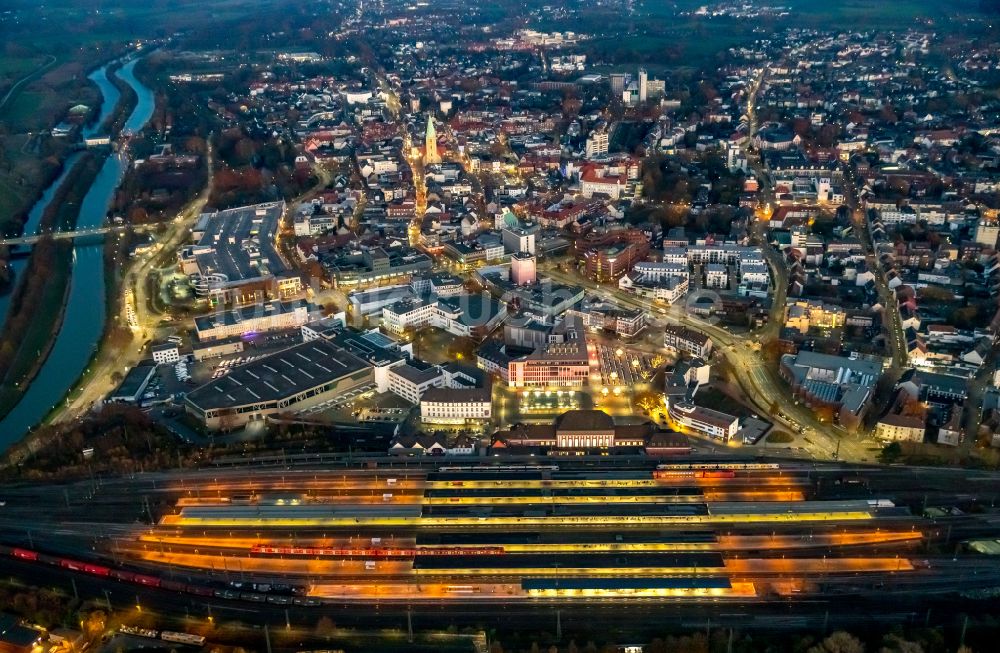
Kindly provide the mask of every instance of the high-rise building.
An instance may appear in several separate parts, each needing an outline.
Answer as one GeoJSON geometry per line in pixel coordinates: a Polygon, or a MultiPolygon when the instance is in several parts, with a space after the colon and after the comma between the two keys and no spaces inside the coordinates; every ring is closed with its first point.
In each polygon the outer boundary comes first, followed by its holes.
{"type": "Polygon", "coordinates": [[[519,252],[526,252],[532,254],[536,254],[536,235],[539,230],[538,225],[533,223],[525,225],[519,223],[504,226],[501,233],[504,246],[505,252],[515,254],[519,252]]]}
{"type": "Polygon", "coordinates": [[[596,157],[607,156],[609,149],[609,136],[606,123],[600,122],[588,136],[585,143],[585,155],[588,159],[596,157]]]}
{"type": "Polygon", "coordinates": [[[624,73],[612,73],[610,76],[610,83],[612,95],[620,98],[626,87],[628,75],[624,73]]]}
{"type": "Polygon", "coordinates": [[[511,281],[518,286],[534,284],[537,280],[536,271],[536,262],[534,254],[525,251],[516,253],[511,258],[511,281]]]}
{"type": "Polygon", "coordinates": [[[653,79],[647,82],[647,91],[650,98],[662,98],[665,94],[665,80],[653,79]]]}
{"type": "Polygon", "coordinates": [[[639,68],[639,103],[646,102],[648,97],[648,74],[645,68],[639,68]]]}
{"type": "Polygon", "coordinates": [[[440,164],[442,161],[438,151],[436,130],[434,124],[434,120],[433,116],[428,116],[427,126],[425,138],[425,149],[424,164],[429,165],[440,164]]]}

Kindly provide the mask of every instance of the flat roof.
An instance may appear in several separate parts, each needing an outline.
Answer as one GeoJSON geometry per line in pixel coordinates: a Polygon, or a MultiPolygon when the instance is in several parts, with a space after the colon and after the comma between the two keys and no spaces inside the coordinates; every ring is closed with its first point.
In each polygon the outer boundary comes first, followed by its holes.
{"type": "Polygon", "coordinates": [[[386,366],[403,359],[404,356],[391,340],[378,332],[360,332],[344,328],[337,328],[324,333],[323,337],[341,347],[357,357],[374,366],[386,366]]]}
{"type": "Polygon", "coordinates": [[[197,241],[195,258],[202,273],[223,273],[230,283],[251,280],[271,275],[278,276],[285,274],[288,269],[275,247],[274,241],[284,209],[284,202],[277,202],[240,207],[201,215],[193,231],[202,235],[197,241]]]}
{"type": "Polygon", "coordinates": [[[316,304],[303,300],[292,300],[284,302],[277,300],[216,312],[209,315],[194,318],[197,331],[205,331],[222,326],[236,325],[252,319],[294,312],[297,308],[304,308],[310,315],[317,311],[316,304]]]}
{"type": "Polygon", "coordinates": [[[607,544],[640,543],[649,544],[676,543],[712,543],[717,541],[717,534],[709,531],[679,531],[675,532],[663,531],[583,531],[515,532],[490,530],[474,532],[439,532],[429,531],[417,533],[416,542],[417,546],[436,545],[466,545],[562,544],[582,543],[607,544]]]}
{"type": "Polygon", "coordinates": [[[119,386],[113,394],[113,397],[134,397],[144,386],[155,371],[157,365],[150,363],[142,363],[130,369],[119,386]]]}
{"type": "Polygon", "coordinates": [[[368,363],[346,350],[324,339],[319,339],[299,344],[271,355],[235,368],[227,375],[210,381],[189,393],[186,398],[191,404],[203,410],[235,407],[280,400],[304,391],[369,369],[368,363]]]}
{"type": "Polygon", "coordinates": [[[519,497],[535,497],[544,502],[554,497],[589,496],[671,497],[702,497],[703,493],[699,487],[671,487],[654,485],[645,487],[556,487],[510,488],[499,487],[491,488],[467,488],[463,487],[443,488],[434,488],[425,490],[424,497],[467,497],[486,498],[514,496],[519,497]]]}
{"type": "Polygon", "coordinates": [[[689,418],[721,428],[729,428],[738,418],[734,416],[712,409],[687,402],[679,402],[673,406],[675,408],[689,418]]]}
{"type": "Polygon", "coordinates": [[[590,589],[603,590],[688,589],[731,589],[731,583],[727,577],[680,577],[658,578],[639,577],[635,578],[615,577],[604,577],[600,578],[526,578],[522,580],[522,590],[585,590],[590,589]]]}
{"type": "Polygon", "coordinates": [[[392,504],[318,504],[282,505],[263,503],[246,505],[191,506],[182,508],[181,513],[184,518],[218,520],[254,518],[275,519],[315,519],[345,517],[415,517],[420,515],[420,505],[392,504]]]}
{"type": "Polygon", "coordinates": [[[441,570],[472,568],[491,568],[512,570],[542,568],[555,569],[578,568],[663,568],[720,569],[725,566],[721,553],[715,552],[661,553],[630,553],[612,552],[608,553],[589,553],[585,556],[578,553],[522,553],[507,555],[484,556],[470,555],[421,555],[414,559],[413,568],[441,570]]]}
{"type": "Polygon", "coordinates": [[[817,501],[780,502],[713,502],[709,504],[709,512],[714,515],[729,514],[778,514],[782,513],[793,514],[827,512],[825,513],[848,512],[871,512],[872,507],[867,500],[819,500],[817,501]]]}
{"type": "Polygon", "coordinates": [[[392,368],[392,374],[396,375],[401,378],[414,384],[421,384],[443,376],[443,372],[438,366],[430,365],[425,367],[412,364],[416,361],[411,361],[392,368]]]}

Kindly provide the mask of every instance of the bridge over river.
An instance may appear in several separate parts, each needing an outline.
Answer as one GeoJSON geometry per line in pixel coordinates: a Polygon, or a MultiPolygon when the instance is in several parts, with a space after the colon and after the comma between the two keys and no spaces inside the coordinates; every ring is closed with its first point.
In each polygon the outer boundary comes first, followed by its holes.
{"type": "Polygon", "coordinates": [[[60,231],[0,239],[0,246],[22,246],[35,244],[41,240],[48,238],[56,240],[76,239],[91,236],[103,236],[110,233],[122,233],[129,231],[141,233],[155,230],[159,225],[154,223],[139,225],[108,225],[97,227],[86,228],[69,231],[60,231]]]}

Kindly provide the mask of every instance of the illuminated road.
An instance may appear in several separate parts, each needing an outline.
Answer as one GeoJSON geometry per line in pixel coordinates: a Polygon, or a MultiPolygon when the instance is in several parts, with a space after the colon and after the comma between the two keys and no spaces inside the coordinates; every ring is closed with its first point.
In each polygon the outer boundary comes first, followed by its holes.
{"type": "Polygon", "coordinates": [[[667,308],[662,304],[639,297],[610,286],[602,286],[581,277],[561,271],[550,262],[539,267],[556,282],[585,287],[590,293],[621,306],[640,310],[654,317],[654,324],[665,322],[683,325],[710,336],[715,344],[714,353],[728,359],[736,373],[734,381],[739,385],[748,401],[755,407],[758,414],[768,415],[798,437],[796,444],[806,449],[814,458],[853,461],[871,461],[871,455],[862,441],[847,435],[840,427],[820,422],[809,408],[796,402],[787,384],[777,377],[776,371],[770,369],[757,352],[748,347],[746,337],[734,335],[724,328],[686,312],[685,305],[676,304],[667,308]],[[804,427],[804,434],[799,434],[799,427],[804,427]],[[774,404],[779,408],[772,412],[774,404]]]}

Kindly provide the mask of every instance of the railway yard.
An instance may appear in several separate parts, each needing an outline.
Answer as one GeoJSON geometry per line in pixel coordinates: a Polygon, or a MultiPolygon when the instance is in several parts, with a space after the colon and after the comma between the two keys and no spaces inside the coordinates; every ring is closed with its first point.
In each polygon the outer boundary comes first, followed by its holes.
{"type": "Polygon", "coordinates": [[[943,594],[1000,586],[1000,569],[995,558],[971,551],[967,541],[1000,537],[1000,521],[994,509],[997,477],[986,474],[749,461],[648,463],[596,468],[585,462],[553,462],[328,469],[292,466],[278,469],[220,469],[102,479],[66,486],[8,488],[0,522],[0,552],[18,565],[57,566],[83,577],[227,602],[311,606],[327,603],[401,605],[466,602],[515,604],[545,602],[639,601],[744,604],[856,594],[943,594]],[[976,511],[959,508],[970,503],[982,507],[976,511]]]}

